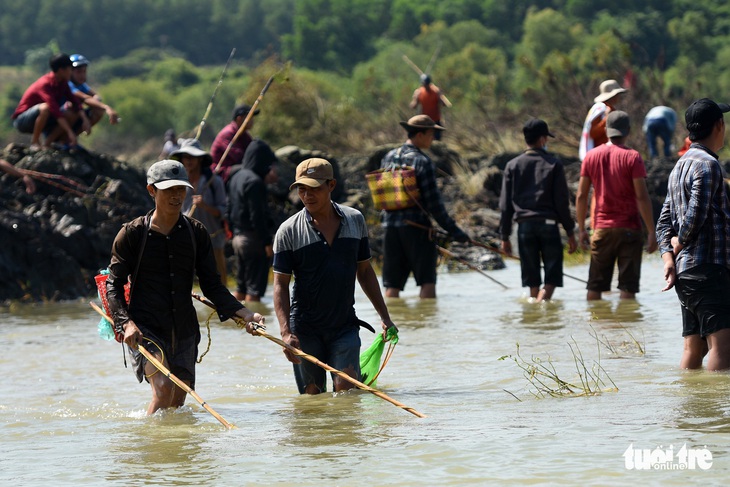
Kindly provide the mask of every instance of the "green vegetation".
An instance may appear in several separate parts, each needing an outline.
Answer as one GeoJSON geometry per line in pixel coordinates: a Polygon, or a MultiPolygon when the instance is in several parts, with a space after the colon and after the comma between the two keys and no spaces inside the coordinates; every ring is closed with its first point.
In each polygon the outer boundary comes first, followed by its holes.
{"type": "MultiPolygon", "coordinates": [[[[96,1],[70,0],[5,0],[0,17],[0,107],[0,136],[7,140],[23,140],[13,130],[8,119],[24,89],[45,70],[45,63],[53,51],[80,52],[90,58],[89,81],[124,118],[116,128],[102,122],[84,142],[91,147],[147,157],[157,156],[163,131],[172,126],[180,133],[193,130],[200,121],[232,47],[238,50],[208,120],[203,142],[209,144],[217,130],[227,123],[234,103],[253,102],[268,78],[290,60],[293,67],[277,80],[264,101],[253,132],[276,146],[291,144],[337,152],[357,151],[403,138],[397,122],[415,113],[407,105],[418,82],[417,74],[402,60],[404,54],[425,70],[438,52],[430,74],[455,105],[446,111],[447,142],[465,151],[500,152],[521,147],[519,127],[531,115],[546,119],[558,137],[550,149],[574,156],[582,122],[602,79],[634,80],[623,107],[634,119],[633,147],[645,149],[639,125],[649,107],[666,103],[681,113],[691,100],[703,96],[723,99],[730,86],[730,4],[708,0],[662,0],[597,2],[586,0],[448,0],[216,0],[96,1]]],[[[677,129],[678,145],[685,134],[677,129]]]]}

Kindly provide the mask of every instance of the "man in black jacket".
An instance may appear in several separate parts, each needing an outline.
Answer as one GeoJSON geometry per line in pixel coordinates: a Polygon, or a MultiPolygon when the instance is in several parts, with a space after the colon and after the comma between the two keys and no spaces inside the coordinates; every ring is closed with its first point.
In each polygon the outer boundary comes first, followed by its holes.
{"type": "Polygon", "coordinates": [[[155,209],[146,216],[139,217],[123,226],[113,243],[109,277],[107,281],[107,295],[115,328],[124,334],[124,343],[128,345],[134,371],[139,381],[146,380],[151,384],[152,398],[146,413],[151,414],[162,408],[179,407],[184,404],[186,393],[145,359],[138,350],[138,345],[143,344],[176,376],[195,390],[195,367],[200,337],[200,328],[191,295],[194,277],[197,276],[202,291],[215,304],[221,321],[237,316],[248,322],[246,330],[252,334],[251,321],[263,323],[263,316],[246,308],[233,297],[223,285],[217,272],[210,236],[204,226],[198,221],[184,216],[181,211],[187,188],[191,187],[184,166],[179,161],[163,160],[152,165],[147,174],[147,191],[155,202],[155,209]],[[130,277],[132,282],[129,303],[125,298],[124,287],[130,277]]]}
{"type": "Polygon", "coordinates": [[[530,297],[539,301],[550,300],[556,287],[563,287],[563,249],[558,224],[562,225],[568,236],[569,252],[573,253],[577,246],[574,234],[574,223],[569,210],[569,193],[562,163],[546,151],[548,137],[555,137],[549,132],[547,123],[538,119],[531,119],[523,127],[524,138],[528,148],[524,153],[508,162],[504,170],[500,204],[501,216],[499,229],[502,239],[502,251],[512,255],[511,235],[513,218],[518,224],[518,242],[522,276],[522,286],[530,288],[530,297]],[[541,291],[541,259],[545,269],[545,285],[541,291]]]}
{"type": "Polygon", "coordinates": [[[272,242],[273,228],[269,216],[266,185],[277,181],[276,163],[277,159],[270,147],[263,141],[256,139],[251,142],[246,150],[241,168],[231,177],[228,187],[229,196],[228,213],[228,220],[234,235],[232,243],[237,262],[236,280],[237,284],[236,290],[233,294],[236,298],[247,302],[260,301],[266,290],[273,251],[272,242]]]}

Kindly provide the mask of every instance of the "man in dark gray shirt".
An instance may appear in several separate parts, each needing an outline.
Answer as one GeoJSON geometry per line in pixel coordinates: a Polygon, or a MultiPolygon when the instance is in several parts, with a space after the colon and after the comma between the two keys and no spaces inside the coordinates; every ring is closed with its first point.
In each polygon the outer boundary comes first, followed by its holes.
{"type": "Polygon", "coordinates": [[[511,256],[512,246],[510,241],[513,219],[518,223],[518,242],[521,261],[522,285],[530,288],[530,297],[538,301],[550,300],[555,289],[563,286],[563,249],[558,224],[562,225],[568,236],[569,252],[573,253],[577,247],[574,235],[574,223],[569,210],[569,195],[563,166],[561,162],[546,151],[548,137],[554,137],[543,120],[531,119],[523,126],[523,132],[528,149],[522,154],[508,162],[504,170],[500,204],[501,216],[499,229],[502,240],[502,250],[511,256]],[[541,260],[545,270],[545,285],[541,291],[541,260]]]}

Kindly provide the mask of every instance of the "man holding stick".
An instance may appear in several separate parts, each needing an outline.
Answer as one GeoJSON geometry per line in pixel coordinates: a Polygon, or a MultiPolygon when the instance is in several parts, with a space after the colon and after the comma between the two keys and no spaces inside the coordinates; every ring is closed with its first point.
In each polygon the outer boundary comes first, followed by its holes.
{"type": "Polygon", "coordinates": [[[134,371],[139,382],[146,379],[152,387],[152,399],[146,413],[151,414],[162,408],[179,407],[184,404],[186,392],[157,370],[137,349],[137,344],[142,344],[177,377],[191,388],[195,389],[195,365],[201,336],[196,311],[192,303],[191,293],[194,276],[198,277],[201,289],[215,304],[222,322],[236,315],[247,322],[247,330],[250,334],[254,328],[250,322],[264,323],[263,316],[246,309],[223,285],[217,272],[211,241],[207,231],[201,223],[182,215],[181,211],[187,188],[192,188],[182,162],[164,159],[152,165],[147,172],[147,190],[155,202],[155,209],[147,215],[133,220],[121,229],[114,241],[107,285],[107,296],[115,328],[124,334],[124,342],[128,345],[134,371]],[[131,277],[130,299],[127,304],[124,287],[131,277]]]}
{"type": "MultiPolygon", "coordinates": [[[[243,104],[236,106],[232,114],[232,121],[221,130],[217,135],[211,147],[211,154],[213,161],[212,169],[215,173],[220,175],[226,183],[231,175],[231,168],[242,163],[247,148],[253,139],[249,132],[254,123],[254,117],[250,118],[245,128],[232,145],[231,142],[238,132],[241,126],[246,119],[252,107],[248,105],[243,104]],[[224,160],[221,160],[229,146],[230,144],[230,148],[224,160]]],[[[253,114],[255,116],[259,113],[259,109],[256,109],[253,114]]]]}
{"type": "MultiPolygon", "coordinates": [[[[355,209],[335,204],[330,196],[336,184],[331,164],[323,158],[312,158],[304,161],[297,166],[296,179],[289,189],[296,188],[305,208],[284,222],[277,231],[274,241],[274,307],[280,326],[282,338],[285,343],[317,357],[330,366],[358,380],[360,376],[359,359],[360,346],[359,329],[360,320],[356,317],[354,307],[354,289],[356,279],[381,318],[383,332],[393,326],[374,271],[371,266],[367,227],[363,215],[355,209]],[[289,288],[292,275],[296,278],[291,299],[289,288]]],[[[284,353],[293,364],[295,377],[300,394],[318,394],[326,391],[326,371],[310,362],[304,362],[289,350],[285,348],[284,353]]],[[[351,389],[354,385],[333,373],[334,392],[351,389]]]]}

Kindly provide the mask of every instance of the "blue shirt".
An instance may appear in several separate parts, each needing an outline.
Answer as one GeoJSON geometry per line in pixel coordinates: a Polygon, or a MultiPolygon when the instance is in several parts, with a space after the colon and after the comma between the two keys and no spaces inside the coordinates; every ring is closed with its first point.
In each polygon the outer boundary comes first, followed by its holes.
{"type": "Polygon", "coordinates": [[[643,132],[647,132],[649,121],[656,120],[663,120],[669,130],[674,131],[677,118],[676,112],[672,108],[664,106],[656,106],[649,111],[645,117],[642,128],[643,132]]]}
{"type": "Polygon", "coordinates": [[[668,182],[668,193],[655,229],[661,253],[672,252],[671,238],[677,236],[683,248],[676,257],[675,267],[677,275],[686,270],[701,264],[719,264],[730,268],[730,206],[726,192],[722,171],[716,155],[701,144],[693,143],[690,148],[679,160],[670,174],[668,182]]]}
{"type": "Polygon", "coordinates": [[[79,91],[83,93],[91,96],[91,89],[87,83],[80,84],[80,85],[73,82],[74,81],[69,81],[68,84],[73,94],[75,94],[79,91]]]}
{"type": "Polygon", "coordinates": [[[311,215],[305,208],[285,221],[279,228],[275,236],[273,247],[274,252],[273,267],[275,273],[294,275],[294,282],[290,313],[290,327],[293,333],[307,333],[326,332],[351,326],[357,328],[358,324],[354,308],[355,283],[358,263],[371,259],[366,223],[360,211],[333,203],[333,207],[340,218],[340,225],[331,246],[313,224],[311,215]]]}

